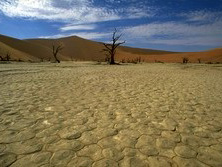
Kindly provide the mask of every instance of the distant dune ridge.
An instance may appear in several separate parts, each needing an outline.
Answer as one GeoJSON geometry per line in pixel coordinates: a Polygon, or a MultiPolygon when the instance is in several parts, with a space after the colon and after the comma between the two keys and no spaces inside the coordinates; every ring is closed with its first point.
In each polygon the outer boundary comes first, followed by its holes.
{"type": "MultiPolygon", "coordinates": [[[[0,34],[0,56],[4,56],[8,53],[10,53],[10,57],[14,60],[31,61],[54,61],[52,53],[52,43],[61,43],[65,48],[60,52],[58,56],[60,60],[65,61],[104,61],[106,57],[104,52],[102,52],[104,47],[102,43],[88,40],[75,36],[68,37],[57,39],[31,39],[21,40],[1,35],[0,34]]],[[[131,61],[139,58],[141,61],[150,62],[182,62],[182,58],[185,57],[189,59],[189,62],[198,63],[198,59],[203,63],[210,62],[214,63],[218,62],[222,63],[222,48],[220,48],[208,51],[199,52],[195,52],[179,53],[166,51],[146,49],[134,48],[122,46],[118,48],[116,59],[118,61],[131,61]]]]}

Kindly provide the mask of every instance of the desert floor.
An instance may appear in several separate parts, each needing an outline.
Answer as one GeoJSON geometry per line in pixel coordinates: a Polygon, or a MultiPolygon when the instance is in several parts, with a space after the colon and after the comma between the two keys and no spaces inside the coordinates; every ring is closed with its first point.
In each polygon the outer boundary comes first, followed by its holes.
{"type": "Polygon", "coordinates": [[[108,65],[97,65],[91,62],[85,63],[70,63],[52,64],[46,63],[32,64],[26,63],[0,64],[0,167],[33,167],[37,166],[46,167],[62,166],[77,167],[118,167],[168,167],[172,166],[187,167],[222,167],[222,65],[174,64],[166,64],[108,65]]]}

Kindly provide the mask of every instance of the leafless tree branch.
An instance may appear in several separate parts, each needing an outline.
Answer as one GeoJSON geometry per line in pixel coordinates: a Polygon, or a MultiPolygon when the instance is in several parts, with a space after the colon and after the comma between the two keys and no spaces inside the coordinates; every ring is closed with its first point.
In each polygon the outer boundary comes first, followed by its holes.
{"type": "Polygon", "coordinates": [[[60,61],[57,56],[60,51],[64,49],[63,45],[60,43],[59,44],[54,42],[52,44],[52,52],[55,59],[57,63],[60,63],[60,61]]]}
{"type": "Polygon", "coordinates": [[[105,48],[105,49],[102,50],[109,53],[108,54],[110,55],[110,64],[115,64],[115,58],[114,60],[115,56],[117,47],[125,43],[125,41],[117,43],[117,41],[121,38],[122,34],[118,35],[117,37],[116,33],[117,35],[117,29],[115,29],[112,36],[112,44],[108,44],[104,43],[103,44],[105,48]]]}

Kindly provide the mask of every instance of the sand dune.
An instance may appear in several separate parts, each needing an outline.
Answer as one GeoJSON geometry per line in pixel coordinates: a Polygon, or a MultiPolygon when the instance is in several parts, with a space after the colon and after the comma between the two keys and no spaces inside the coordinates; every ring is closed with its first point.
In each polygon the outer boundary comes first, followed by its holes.
{"type": "MultiPolygon", "coordinates": [[[[15,50],[20,51],[20,53],[22,52],[27,56],[22,57],[22,60],[27,61],[27,60],[31,60],[33,61],[38,60],[42,58],[46,58],[51,55],[51,51],[49,48],[41,46],[41,45],[36,44],[28,42],[29,41],[21,40],[17,39],[0,35],[0,42],[3,43],[9,47],[7,51],[10,52],[13,59],[18,59],[18,57],[21,58],[20,55],[15,52],[15,50]],[[13,49],[10,49],[11,48],[13,49]]],[[[1,44],[0,46],[1,48],[1,44]]]]}
{"type": "Polygon", "coordinates": [[[127,52],[122,52],[121,50],[118,54],[119,59],[123,59],[128,60],[126,59],[131,59],[139,57],[146,62],[159,62],[176,63],[180,62],[181,63],[184,57],[189,59],[189,62],[194,63],[198,63],[198,58],[203,63],[213,62],[212,63],[220,62],[221,64],[222,60],[222,49],[218,48],[220,49],[208,50],[210,51],[196,52],[178,53],[173,53],[171,54],[167,53],[163,53],[159,52],[159,54],[154,53],[152,54],[135,54],[127,52]]]}
{"type": "MultiPolygon", "coordinates": [[[[0,36],[0,54],[4,56],[7,52],[11,52],[11,57],[16,60],[20,59],[24,61],[45,61],[54,60],[51,49],[52,47],[52,43],[61,43],[64,47],[58,57],[63,61],[69,60],[88,61],[104,61],[106,56],[104,52],[102,52],[103,48],[104,48],[102,44],[98,42],[88,40],[75,36],[57,39],[31,39],[21,40],[1,35],[0,36]]],[[[116,59],[118,61],[124,60],[126,61],[135,59],[141,57],[141,60],[148,62],[154,62],[158,61],[165,62],[182,62],[182,57],[188,57],[190,62],[198,62],[198,59],[201,59],[201,62],[222,62],[222,49],[218,49],[207,51],[201,52],[179,53],[166,51],[147,49],[134,48],[122,46],[118,48],[116,59]]]]}

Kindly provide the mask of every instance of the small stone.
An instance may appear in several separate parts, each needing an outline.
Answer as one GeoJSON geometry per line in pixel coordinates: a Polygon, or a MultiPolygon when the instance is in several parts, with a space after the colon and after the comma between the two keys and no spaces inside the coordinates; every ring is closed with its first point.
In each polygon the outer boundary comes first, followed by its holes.
{"type": "Polygon", "coordinates": [[[7,167],[12,164],[12,163],[16,161],[16,157],[18,157],[14,154],[8,153],[3,153],[5,154],[0,154],[0,167],[7,167]]]}
{"type": "Polygon", "coordinates": [[[46,106],[45,111],[52,111],[53,109],[53,107],[47,107],[46,106]]]}
{"type": "Polygon", "coordinates": [[[93,162],[93,160],[88,157],[77,157],[73,159],[72,159],[67,166],[68,167],[91,167],[93,162]]]}
{"type": "Polygon", "coordinates": [[[198,153],[190,148],[191,147],[185,146],[176,146],[174,150],[177,155],[181,157],[188,158],[192,158],[196,156],[197,154],[198,153]]]}
{"type": "Polygon", "coordinates": [[[50,121],[49,123],[48,120],[45,120],[44,119],[43,124],[47,125],[51,125],[50,121]]]}

